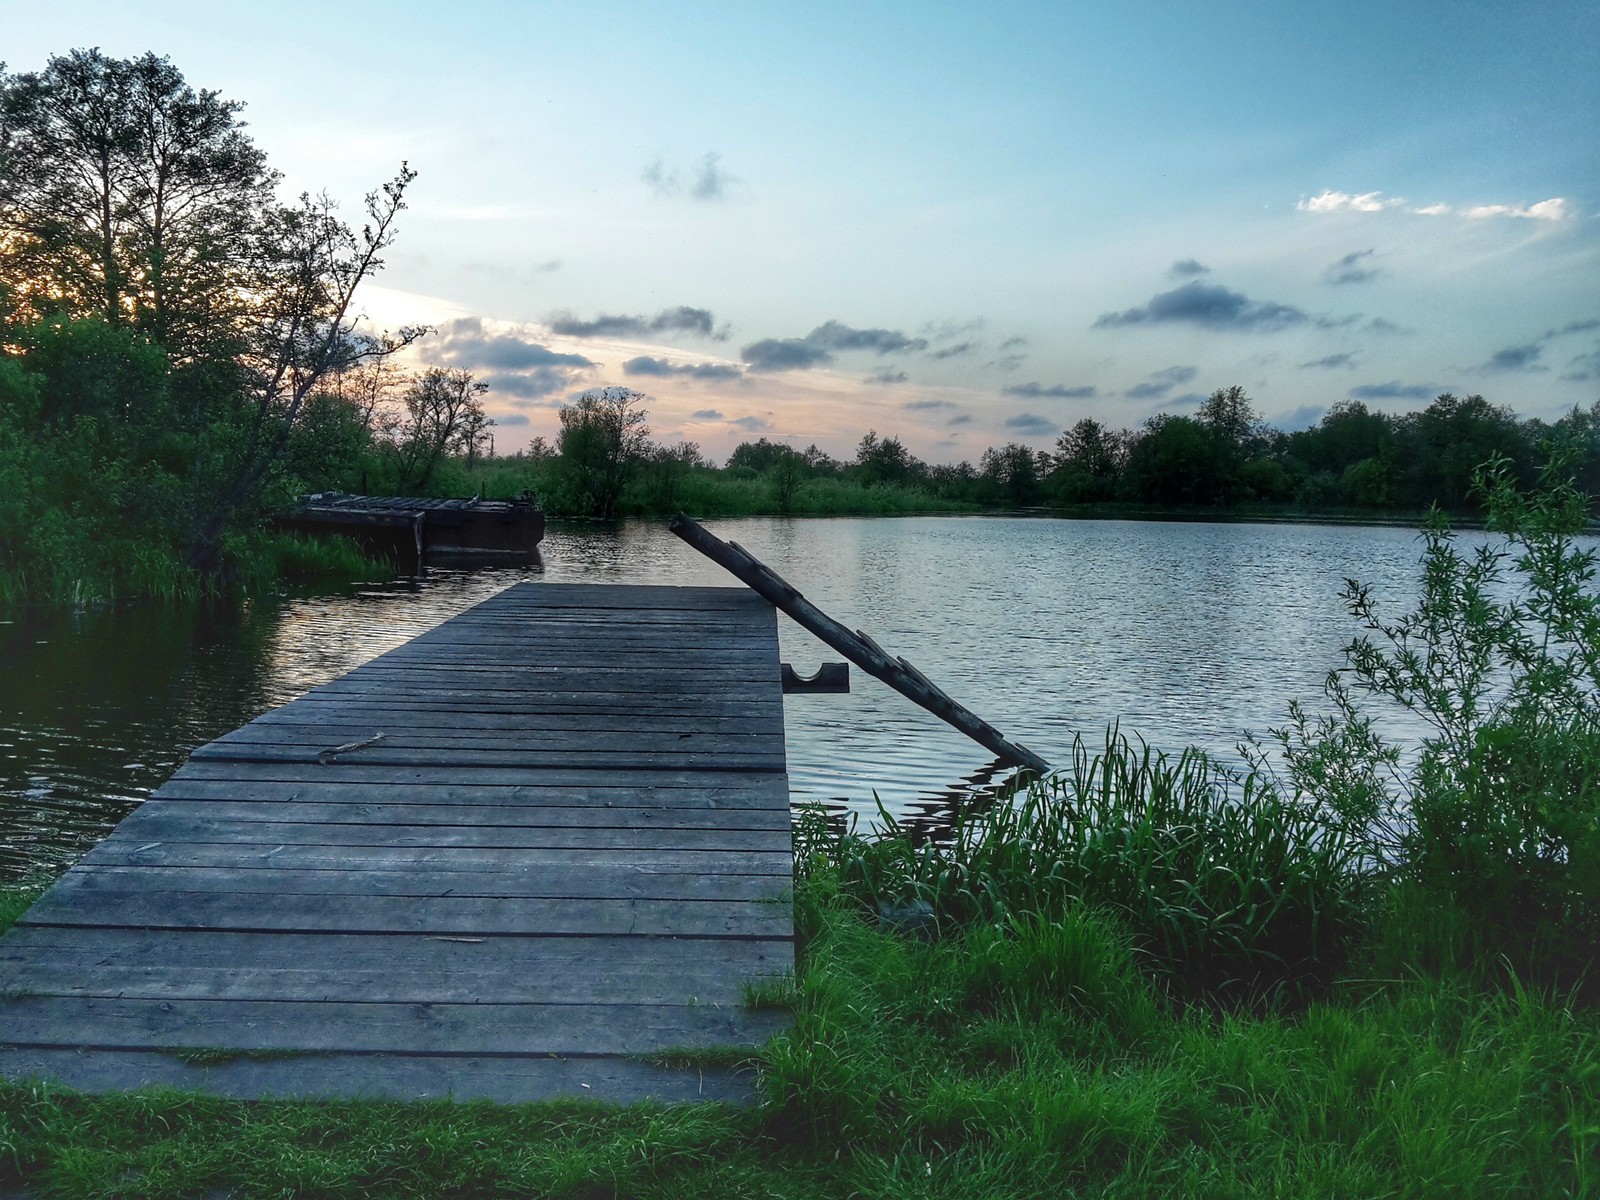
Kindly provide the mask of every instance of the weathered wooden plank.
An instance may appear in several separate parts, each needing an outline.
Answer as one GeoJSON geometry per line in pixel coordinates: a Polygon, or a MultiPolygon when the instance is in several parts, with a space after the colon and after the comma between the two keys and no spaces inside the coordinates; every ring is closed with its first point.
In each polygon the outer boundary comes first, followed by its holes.
{"type": "Polygon", "coordinates": [[[533,584],[509,590],[478,604],[468,612],[503,614],[540,613],[552,609],[575,609],[597,614],[607,610],[646,611],[663,614],[678,611],[700,614],[723,609],[759,614],[770,609],[746,588],[685,586],[666,588],[650,585],[609,584],[533,584]]]}
{"type": "Polygon", "coordinates": [[[624,1104],[648,1101],[661,1103],[714,1102],[749,1105],[756,1097],[754,1068],[699,1068],[688,1072],[632,1058],[428,1055],[413,1057],[389,1055],[323,1054],[191,1064],[161,1052],[0,1047],[0,1077],[16,1080],[47,1077],[78,1090],[97,1093],[130,1091],[154,1087],[173,1087],[236,1099],[354,1099],[487,1101],[507,1104],[543,1100],[605,1100],[624,1104]]]}
{"type": "Polygon", "coordinates": [[[580,663],[593,658],[631,661],[656,657],[668,649],[676,660],[688,664],[763,665],[770,659],[771,649],[768,638],[700,637],[697,645],[688,645],[677,639],[667,642],[660,638],[599,636],[585,639],[552,640],[544,638],[494,639],[466,642],[426,641],[417,638],[379,656],[388,663],[450,663],[503,662],[510,658],[536,665],[565,662],[580,663]]]}
{"type": "MultiPolygon", "coordinates": [[[[499,673],[513,676],[509,685],[534,694],[562,690],[636,693],[641,690],[639,679],[652,683],[673,672],[669,664],[677,660],[670,646],[661,647],[653,661],[640,661],[634,656],[617,660],[592,683],[572,684],[568,678],[580,674],[592,664],[581,661],[543,662],[523,659],[510,653],[497,664],[439,662],[433,668],[426,662],[404,663],[377,656],[339,677],[319,685],[313,692],[349,687],[373,679],[394,686],[394,673],[415,674],[415,686],[437,689],[468,688],[505,689],[506,683],[494,681],[492,667],[503,668],[499,673]]],[[[707,671],[721,687],[735,686],[753,698],[772,698],[764,689],[769,676],[765,664],[712,664],[707,671]]],[[[666,689],[666,695],[715,696],[716,691],[703,687],[686,691],[666,689]]],[[[680,672],[688,682],[701,673],[697,671],[680,672]]]]}
{"type": "MultiPolygon", "coordinates": [[[[645,677],[681,673],[662,662],[664,655],[693,667],[692,676],[706,675],[716,679],[737,679],[759,684],[777,669],[770,656],[753,653],[728,653],[696,652],[679,656],[670,645],[657,647],[655,653],[612,651],[597,645],[584,654],[573,654],[568,661],[546,661],[535,655],[490,657],[487,664],[519,677],[532,677],[592,669],[605,672],[624,672],[645,677]]],[[[480,662],[457,660],[443,654],[414,654],[403,649],[375,657],[353,669],[352,674],[370,674],[382,670],[407,672],[453,672],[463,675],[485,674],[480,662]]]]}
{"type": "Polygon", "coordinates": [[[264,764],[255,767],[219,762],[189,761],[175,774],[174,779],[328,782],[335,779],[352,782],[434,785],[556,787],[591,787],[601,778],[608,786],[646,788],[661,791],[680,789],[695,791],[769,787],[786,792],[786,783],[765,773],[699,770],[637,770],[615,765],[600,777],[592,770],[555,766],[504,767],[463,764],[444,766],[401,766],[354,763],[345,758],[328,765],[300,763],[264,764]]]}
{"type": "Polygon", "coordinates": [[[767,876],[782,879],[792,878],[792,856],[785,852],[582,848],[560,849],[457,847],[427,847],[311,846],[265,843],[189,843],[161,840],[146,842],[126,838],[104,840],[80,860],[85,865],[131,865],[258,866],[265,863],[309,869],[366,870],[403,870],[409,867],[464,871],[534,870],[549,867],[608,869],[633,867],[648,871],[701,873],[712,869],[722,874],[767,876]]]}
{"type": "Polygon", "coordinates": [[[279,895],[275,893],[151,892],[108,887],[94,890],[95,906],[74,902],[78,892],[46,893],[18,924],[91,926],[99,928],[194,929],[313,932],[421,933],[456,936],[535,934],[569,937],[607,935],[761,938],[781,937],[793,927],[787,904],[752,901],[714,901],[608,898],[349,896],[332,905],[326,896],[279,895]]]}
{"type": "Polygon", "coordinates": [[[408,685],[401,693],[382,681],[353,680],[347,676],[307,692],[292,703],[298,704],[327,700],[393,703],[401,707],[448,708],[453,711],[567,711],[578,713],[595,711],[648,717],[655,714],[702,714],[713,717],[755,712],[765,715],[782,712],[781,693],[740,694],[734,697],[724,692],[680,693],[656,693],[635,691],[550,689],[532,693],[518,688],[496,688],[408,685]]]}
{"type": "MultiPolygon", "coordinates": [[[[303,725],[321,728],[333,725],[412,722],[448,719],[450,729],[457,731],[504,730],[523,731],[533,727],[546,734],[589,732],[614,733],[637,732],[641,723],[637,714],[561,711],[541,712],[527,707],[515,712],[465,710],[447,705],[425,706],[372,703],[359,700],[336,701],[324,698],[312,703],[301,699],[256,718],[251,725],[303,725]]],[[[664,713],[652,714],[648,723],[653,734],[679,733],[781,737],[783,733],[781,711],[742,713],[720,716],[664,713]]]]}
{"type": "MultiPolygon", "coordinates": [[[[278,785],[288,793],[273,799],[260,787],[250,789],[250,799],[236,799],[242,788],[221,788],[222,798],[204,798],[204,793],[184,795],[183,784],[169,785],[161,790],[159,811],[166,815],[202,816],[244,824],[278,820],[383,825],[451,825],[589,829],[608,828],[699,830],[762,830],[789,834],[789,813],[769,808],[669,807],[608,803],[583,805],[464,803],[444,804],[398,802],[392,797],[367,789],[367,800],[335,788],[326,789],[335,799],[324,801],[300,797],[297,785],[278,785]]],[[[474,801],[491,799],[480,794],[469,798],[474,801]]],[[[647,799],[636,794],[628,797],[641,802],[647,799]]]]}
{"type": "MultiPolygon", "coordinates": [[[[547,750],[423,749],[392,749],[381,742],[339,755],[338,760],[353,760],[369,765],[409,766],[560,767],[604,771],[626,767],[745,772],[786,770],[783,757],[766,753],[632,752],[622,749],[612,752],[547,750]]],[[[322,755],[313,748],[254,745],[219,745],[215,743],[195,749],[190,760],[226,760],[257,763],[300,763],[325,766],[322,755]]]]}
{"type": "Polygon", "coordinates": [[[789,798],[782,780],[767,774],[753,777],[773,783],[765,788],[737,782],[745,777],[729,772],[730,787],[628,787],[494,783],[412,783],[350,779],[355,770],[344,764],[334,773],[324,769],[317,778],[297,781],[251,778],[240,768],[228,779],[202,778],[199,767],[215,768],[220,764],[197,764],[165,783],[151,798],[165,800],[259,801],[269,808],[276,803],[336,803],[358,806],[385,804],[400,807],[454,806],[476,804],[500,808],[521,807],[550,809],[549,822],[563,820],[562,809],[634,809],[673,814],[680,825],[704,821],[715,826],[725,820],[734,827],[760,816],[760,828],[781,827],[789,823],[789,798]]]}
{"type": "MultiPolygon", "coordinates": [[[[595,960],[571,957],[512,969],[498,958],[479,954],[477,963],[423,966],[402,956],[402,946],[389,949],[383,961],[369,954],[362,966],[333,959],[298,933],[299,963],[268,964],[242,961],[201,963],[184,954],[174,962],[90,962],[59,954],[4,963],[7,992],[35,997],[91,997],[139,1000],[341,1000],[370,1003],[592,1003],[601,994],[608,1005],[741,1004],[748,986],[779,978],[784,971],[775,954],[769,964],[728,962],[695,952],[705,946],[747,947],[743,941],[680,941],[668,952],[595,960]]],[[[401,938],[365,938],[371,942],[415,941],[401,938]]],[[[275,934],[244,934],[259,941],[269,941],[275,934]]],[[[651,948],[654,943],[635,938],[625,940],[651,948]]]]}
{"type": "Polygon", "coordinates": [[[450,628],[446,633],[424,634],[384,654],[388,657],[409,654],[420,657],[433,656],[480,655],[503,651],[506,656],[538,656],[548,654],[574,654],[598,651],[629,655],[666,648],[687,661],[699,661],[701,654],[735,652],[745,657],[756,657],[770,652],[771,637],[763,631],[705,626],[683,627],[664,634],[660,627],[599,626],[552,628],[547,625],[524,632],[508,631],[502,626],[486,625],[480,630],[450,628]]]}
{"type": "Polygon", "coordinates": [[[306,1051],[407,1054],[646,1054],[688,1044],[754,1046],[783,1027],[786,1018],[773,1012],[718,1005],[503,1004],[427,1004],[119,999],[60,997],[24,997],[0,1001],[0,1020],[10,1045],[139,1049],[227,1047],[236,1051],[306,1051]]]}
{"type": "Polygon", "coordinates": [[[628,826],[591,827],[494,824],[408,824],[260,819],[245,821],[193,812],[194,807],[156,803],[143,806],[124,820],[130,839],[276,846],[293,845],[404,847],[485,847],[499,849],[569,849],[718,851],[766,851],[782,854],[790,852],[789,830],[698,829],[628,826]]]}
{"type": "Polygon", "coordinates": [[[677,731],[550,731],[535,727],[520,729],[407,728],[404,723],[388,722],[374,729],[374,724],[330,720],[316,724],[253,722],[215,740],[212,746],[270,745],[332,748],[380,735],[388,749],[467,749],[614,753],[626,750],[656,753],[694,752],[699,753],[776,754],[782,742],[768,733],[732,733],[677,731]]]}
{"type": "Polygon", "coordinates": [[[164,862],[144,865],[81,863],[59,882],[63,896],[126,890],[230,892],[278,895],[366,895],[472,898],[620,898],[747,901],[780,899],[790,888],[781,876],[638,870],[632,867],[541,868],[530,870],[474,871],[380,868],[359,870],[286,867],[272,860],[254,865],[212,866],[164,862]]]}
{"type": "MultiPolygon", "coordinates": [[[[659,648],[653,652],[625,655],[600,651],[590,654],[577,653],[563,657],[523,655],[511,660],[506,656],[374,658],[351,671],[356,678],[414,674],[419,682],[464,681],[476,687],[476,681],[507,677],[531,689],[562,686],[560,680],[592,673],[597,680],[614,680],[622,690],[638,690],[642,685],[655,685],[678,673],[687,681],[699,679],[727,688],[757,691],[779,673],[778,668],[753,656],[744,661],[730,658],[724,661],[699,663],[691,658],[675,656],[685,670],[676,672],[665,664],[668,648],[659,648]]],[[[709,689],[702,687],[694,690],[701,693],[709,689]]]]}
{"type": "Polygon", "coordinates": [[[728,970],[688,971],[674,955],[624,971],[598,972],[591,966],[543,975],[495,973],[467,975],[451,971],[419,971],[402,964],[379,970],[359,970],[336,966],[272,969],[253,966],[201,967],[188,963],[172,966],[142,965],[85,969],[82,963],[25,963],[7,970],[6,989],[36,997],[82,997],[167,1000],[332,1001],[403,1004],[582,1004],[602,992],[611,1004],[634,1005],[701,1003],[730,1007],[742,1004],[746,983],[728,970]]]}
{"type": "Polygon", "coordinates": [[[587,966],[602,974],[640,970],[669,961],[693,976],[701,972],[741,978],[765,977],[793,972],[794,954],[792,939],[705,939],[681,937],[603,936],[577,938],[524,935],[472,938],[419,934],[293,933],[165,930],[25,925],[13,928],[0,942],[0,964],[10,965],[46,960],[118,967],[187,965],[230,968],[305,969],[311,964],[360,971],[386,971],[397,967],[483,978],[498,972],[516,975],[570,974],[587,966]]]}

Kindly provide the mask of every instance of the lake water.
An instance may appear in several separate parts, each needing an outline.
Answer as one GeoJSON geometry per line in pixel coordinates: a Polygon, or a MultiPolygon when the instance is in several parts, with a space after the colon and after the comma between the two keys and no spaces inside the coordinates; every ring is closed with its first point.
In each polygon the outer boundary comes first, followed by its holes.
{"type": "MultiPolygon", "coordinates": [[[[1346,576],[1368,583],[1393,612],[1413,598],[1421,542],[1413,530],[1309,525],[1091,521],[1006,517],[935,517],[892,519],[744,519],[707,522],[708,529],[753,551],[830,614],[908,660],[1004,733],[1054,761],[1067,761],[1075,733],[1097,744],[1109,722],[1173,752],[1191,743],[1227,756],[1244,732],[1282,723],[1289,700],[1320,701],[1322,681],[1356,628],[1337,597],[1346,576]]],[[[542,568],[428,572],[425,578],[197,611],[140,606],[74,614],[23,614],[0,626],[0,877],[71,863],[172,773],[191,750],[521,580],[733,585],[733,580],[657,524],[637,522],[614,528],[556,527],[546,536],[542,568]]],[[[937,816],[964,787],[994,779],[987,752],[857,669],[849,695],[787,696],[784,709],[794,799],[833,801],[870,816],[879,801],[898,814],[937,816]]],[[[804,674],[838,655],[780,617],[782,656],[804,674]]]]}

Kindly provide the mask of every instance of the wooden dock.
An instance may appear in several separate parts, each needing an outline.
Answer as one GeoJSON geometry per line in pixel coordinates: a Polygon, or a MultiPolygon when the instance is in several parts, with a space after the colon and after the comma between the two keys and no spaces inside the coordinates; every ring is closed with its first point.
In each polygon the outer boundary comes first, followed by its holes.
{"type": "Polygon", "coordinates": [[[787,1014],[744,1004],[746,987],[792,971],[791,846],[775,610],[746,589],[521,584],[195,752],[173,778],[64,876],[0,942],[0,1076],[47,1077],[90,1092],[165,1083],[227,1096],[658,1100],[748,1099],[751,1073],[665,1052],[758,1044],[785,1026],[787,1014]]]}

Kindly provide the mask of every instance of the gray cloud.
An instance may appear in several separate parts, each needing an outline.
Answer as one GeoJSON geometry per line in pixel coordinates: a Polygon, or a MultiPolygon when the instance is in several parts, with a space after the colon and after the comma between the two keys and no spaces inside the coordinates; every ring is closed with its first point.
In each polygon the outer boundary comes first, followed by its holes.
{"type": "Polygon", "coordinates": [[[740,353],[741,360],[753,371],[768,372],[809,369],[834,362],[833,356],[827,349],[806,339],[791,338],[787,339],[763,339],[743,347],[740,353]]]}
{"type": "Polygon", "coordinates": [[[951,427],[969,424],[973,421],[973,417],[969,414],[964,413],[951,417],[946,423],[947,427],[951,427]]]}
{"type": "Polygon", "coordinates": [[[1155,296],[1144,305],[1114,313],[1103,314],[1094,324],[1094,328],[1183,323],[1219,330],[1273,332],[1310,322],[1312,318],[1306,312],[1292,305],[1253,301],[1244,295],[1218,285],[1209,285],[1195,281],[1155,296]]]}
{"type": "Polygon", "coordinates": [[[857,329],[831,319],[808,333],[804,340],[833,351],[871,350],[881,355],[926,349],[928,342],[922,338],[910,338],[901,332],[884,329],[857,329]]]}
{"type": "Polygon", "coordinates": [[[716,330],[712,313],[707,309],[684,306],[677,306],[663,310],[652,317],[615,314],[602,314],[590,320],[581,319],[568,312],[552,314],[547,323],[552,333],[562,336],[582,338],[597,337],[639,337],[654,333],[681,332],[722,340],[727,337],[727,332],[716,330]]]}
{"type": "Polygon", "coordinates": [[[729,186],[735,180],[721,168],[721,156],[709,151],[700,160],[688,178],[678,168],[669,168],[662,158],[647,165],[640,177],[659,197],[674,198],[687,194],[690,198],[700,201],[715,201],[723,199],[729,186]]]}
{"type": "Polygon", "coordinates": [[[1365,327],[1366,331],[1379,334],[1396,336],[1407,335],[1413,331],[1381,317],[1376,317],[1368,321],[1365,327]]]}
{"type": "Polygon", "coordinates": [[[512,374],[496,374],[487,376],[479,381],[488,385],[490,394],[508,395],[531,401],[543,398],[566,389],[573,384],[572,372],[553,367],[538,367],[524,373],[512,374]]]}
{"type": "Polygon", "coordinates": [[[1543,351],[1543,343],[1538,341],[1506,347],[1496,352],[1480,369],[1493,372],[1500,372],[1524,370],[1529,371],[1546,371],[1550,369],[1539,362],[1543,351]]]}
{"type": "Polygon", "coordinates": [[[1146,381],[1136,385],[1124,393],[1127,398],[1138,399],[1151,399],[1165,397],[1175,388],[1194,379],[1198,373],[1196,368],[1191,366],[1173,366],[1150,374],[1146,381]]]}
{"type": "Polygon", "coordinates": [[[985,365],[996,367],[1001,370],[1008,372],[1014,370],[1024,362],[1027,356],[1023,354],[1011,354],[1003,356],[985,365]]]}
{"type": "Polygon", "coordinates": [[[623,362],[622,369],[625,375],[662,377],[685,377],[714,382],[723,382],[742,378],[742,370],[733,364],[705,363],[676,365],[662,359],[648,356],[639,356],[623,362]]]}
{"type": "Polygon", "coordinates": [[[493,418],[495,425],[502,427],[522,426],[530,424],[530,418],[524,413],[508,413],[506,414],[496,414],[493,418]]]}
{"type": "Polygon", "coordinates": [[[1180,394],[1162,402],[1157,407],[1161,409],[1170,410],[1180,408],[1197,407],[1208,398],[1203,394],[1196,392],[1189,392],[1180,394]]]}
{"type": "Polygon", "coordinates": [[[692,419],[699,420],[720,420],[724,419],[724,415],[721,411],[713,409],[704,409],[695,411],[691,415],[692,419]]]}
{"type": "Polygon", "coordinates": [[[663,310],[652,319],[649,326],[651,332],[671,331],[696,333],[704,336],[725,339],[728,334],[715,330],[712,313],[706,309],[679,305],[663,310]]]}
{"type": "Polygon", "coordinates": [[[1210,272],[1210,268],[1192,257],[1175,261],[1169,269],[1168,276],[1174,278],[1184,278],[1202,275],[1210,272]]]}
{"type": "Polygon", "coordinates": [[[951,401],[935,399],[923,399],[905,402],[900,406],[904,409],[914,411],[929,411],[945,409],[954,409],[959,407],[951,401]]]}
{"type": "Polygon", "coordinates": [[[1300,364],[1301,369],[1316,368],[1353,368],[1355,355],[1351,352],[1345,352],[1310,361],[1300,364]]]}
{"type": "Polygon", "coordinates": [[[1600,350],[1577,355],[1568,363],[1568,371],[1560,376],[1561,380],[1579,382],[1600,379],[1600,350]]]}
{"type": "Polygon", "coordinates": [[[720,166],[720,156],[714,153],[707,153],[702,160],[691,189],[691,195],[698,200],[717,200],[723,198],[729,179],[720,166]]]}
{"type": "Polygon", "coordinates": [[[1086,399],[1096,395],[1098,389],[1093,385],[1066,385],[1062,384],[1044,385],[1036,382],[1011,385],[1002,388],[1002,394],[1007,395],[1032,398],[1055,398],[1086,399]]]}
{"type": "MultiPolygon", "coordinates": [[[[1498,351],[1477,370],[1488,372],[1531,371],[1546,371],[1550,369],[1541,362],[1544,346],[1554,340],[1571,334],[1588,332],[1600,328],[1600,319],[1587,319],[1570,322],[1562,327],[1549,329],[1528,343],[1506,347],[1498,351]]],[[[1573,378],[1563,374],[1562,379],[1573,378]]]]}
{"type": "Polygon", "coordinates": [[[935,359],[944,359],[969,354],[979,347],[977,342],[967,341],[932,351],[928,357],[935,359]]]}
{"type": "Polygon", "coordinates": [[[739,427],[751,432],[759,432],[770,428],[770,422],[760,417],[751,415],[729,420],[729,424],[739,427]]]}
{"type": "Polygon", "coordinates": [[[864,382],[873,385],[888,385],[906,382],[909,376],[903,371],[894,371],[885,369],[865,378],[864,382]]]}
{"type": "Polygon", "coordinates": [[[1013,430],[1023,436],[1043,436],[1053,434],[1059,431],[1059,423],[1031,413],[1021,413],[1006,419],[1004,424],[1007,429],[1013,430]]]}
{"type": "Polygon", "coordinates": [[[805,369],[831,364],[834,360],[832,353],[867,350],[882,355],[924,350],[928,344],[926,339],[908,337],[902,332],[884,329],[857,329],[832,319],[815,328],[803,338],[763,339],[741,349],[741,358],[752,370],[765,372],[805,369]]]}
{"type": "Polygon", "coordinates": [[[1026,337],[1018,335],[1010,337],[1003,341],[998,348],[1002,351],[1027,346],[1029,343],[1026,337]]]}
{"type": "Polygon", "coordinates": [[[1431,385],[1403,385],[1397,380],[1392,380],[1385,383],[1364,385],[1351,388],[1348,393],[1350,397],[1358,399],[1403,399],[1414,400],[1433,399],[1441,390],[1431,385]]]}
{"type": "Polygon", "coordinates": [[[676,368],[665,360],[647,356],[639,356],[623,362],[622,369],[625,375],[659,376],[671,376],[684,368],[676,368]]]}
{"type": "Polygon", "coordinates": [[[1324,269],[1324,281],[1330,284],[1352,284],[1370,281],[1382,273],[1380,268],[1362,265],[1361,260],[1375,255],[1375,249],[1369,249],[1348,253],[1324,269]]]}
{"type": "Polygon", "coordinates": [[[592,367],[597,364],[582,355],[557,353],[540,344],[511,335],[486,333],[479,318],[464,318],[449,322],[440,327],[438,341],[431,338],[423,342],[421,349],[425,360],[467,369],[516,370],[530,368],[560,366],[578,368],[592,367]]]}

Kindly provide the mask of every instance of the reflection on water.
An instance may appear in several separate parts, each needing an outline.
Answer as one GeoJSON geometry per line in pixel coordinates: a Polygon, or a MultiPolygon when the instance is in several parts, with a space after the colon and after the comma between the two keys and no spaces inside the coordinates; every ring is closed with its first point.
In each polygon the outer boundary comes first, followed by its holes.
{"type": "MultiPolygon", "coordinates": [[[[1111,721],[1165,749],[1193,743],[1227,755],[1243,732],[1282,722],[1290,698],[1313,699],[1353,629],[1336,596],[1347,575],[1369,582],[1392,609],[1409,600],[1419,545],[1413,531],[1377,528],[945,517],[883,520],[758,518],[707,522],[712,531],[746,545],[832,615],[910,661],[1003,732],[1055,761],[1068,762],[1075,732],[1096,747],[1111,721]]],[[[176,610],[147,606],[78,614],[25,614],[0,627],[0,873],[70,862],[170,774],[190,750],[521,580],[731,585],[733,580],[656,524],[629,522],[616,527],[554,526],[546,536],[542,567],[428,572],[424,579],[235,606],[176,610]]],[[[939,825],[971,791],[1004,783],[984,750],[858,670],[849,695],[794,695],[785,699],[791,785],[796,800],[833,800],[871,818],[880,803],[916,827],[939,825]]],[[[779,620],[782,654],[803,675],[837,655],[786,619],[779,620]]]]}

